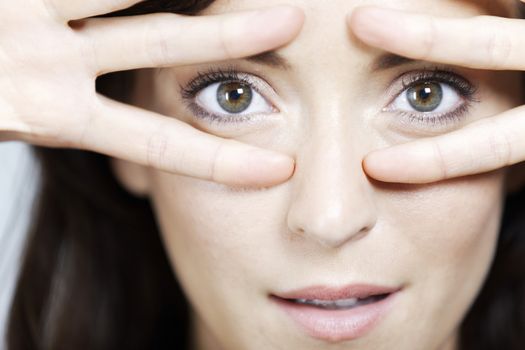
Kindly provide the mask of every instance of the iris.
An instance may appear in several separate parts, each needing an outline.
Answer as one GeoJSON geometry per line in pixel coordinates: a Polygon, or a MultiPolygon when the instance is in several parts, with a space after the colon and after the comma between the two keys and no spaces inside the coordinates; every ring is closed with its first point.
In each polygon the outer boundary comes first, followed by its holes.
{"type": "Polygon", "coordinates": [[[433,82],[425,82],[414,86],[407,90],[407,98],[411,106],[416,110],[420,112],[430,112],[436,110],[440,105],[443,99],[443,90],[441,84],[433,82]]]}
{"type": "Polygon", "coordinates": [[[217,101],[221,108],[230,113],[240,113],[246,110],[250,105],[252,101],[253,97],[253,93],[251,88],[247,85],[240,82],[228,82],[220,84],[217,90],[217,101]]]}

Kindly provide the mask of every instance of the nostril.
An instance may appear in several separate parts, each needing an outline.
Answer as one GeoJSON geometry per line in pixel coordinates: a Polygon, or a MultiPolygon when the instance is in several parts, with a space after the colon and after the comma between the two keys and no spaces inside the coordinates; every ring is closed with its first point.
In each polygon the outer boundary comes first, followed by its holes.
{"type": "Polygon", "coordinates": [[[364,229],[359,232],[349,239],[356,241],[361,239],[366,235],[369,230],[367,227],[366,229],[364,229]]]}

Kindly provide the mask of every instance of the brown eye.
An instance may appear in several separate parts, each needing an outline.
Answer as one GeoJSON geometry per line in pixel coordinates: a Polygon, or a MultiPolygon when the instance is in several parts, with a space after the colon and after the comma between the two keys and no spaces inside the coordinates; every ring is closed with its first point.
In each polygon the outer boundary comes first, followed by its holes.
{"type": "Polygon", "coordinates": [[[227,82],[220,84],[217,90],[217,101],[220,107],[226,111],[230,113],[240,113],[246,110],[250,105],[252,101],[253,97],[253,93],[251,87],[247,85],[240,82],[227,82]]]}
{"type": "Polygon", "coordinates": [[[443,100],[443,90],[441,84],[432,82],[426,82],[415,85],[407,90],[407,98],[410,105],[416,110],[420,112],[431,112],[435,110],[439,107],[443,100]]]}

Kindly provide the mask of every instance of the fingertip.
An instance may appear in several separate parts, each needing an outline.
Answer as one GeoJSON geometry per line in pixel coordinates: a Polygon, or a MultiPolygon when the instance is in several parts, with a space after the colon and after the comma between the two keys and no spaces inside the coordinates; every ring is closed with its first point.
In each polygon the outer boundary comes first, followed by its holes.
{"type": "Polygon", "coordinates": [[[373,151],[364,157],[362,162],[362,166],[365,173],[372,178],[379,181],[388,181],[388,175],[390,171],[388,167],[388,164],[383,161],[382,152],[380,151],[373,151]]]}
{"type": "Polygon", "coordinates": [[[209,179],[212,181],[235,187],[250,187],[257,188],[274,186],[284,182],[292,176],[295,166],[295,162],[293,158],[285,154],[240,143],[236,141],[229,140],[220,146],[213,159],[212,173],[209,179]]]}
{"type": "Polygon", "coordinates": [[[260,15],[265,16],[277,21],[283,21],[297,25],[304,23],[305,16],[304,11],[300,7],[292,5],[278,5],[272,7],[260,10],[260,15]]]}
{"type": "Polygon", "coordinates": [[[358,26],[362,24],[366,24],[367,20],[367,16],[368,12],[372,9],[372,12],[376,7],[374,6],[358,6],[348,13],[346,17],[347,23],[352,26],[358,26]]]}
{"type": "Polygon", "coordinates": [[[394,28],[400,28],[398,18],[398,14],[393,13],[394,10],[385,9],[373,6],[362,6],[364,7],[359,7],[347,15],[347,24],[354,34],[361,40],[372,46],[383,47],[396,34],[394,28]]]}
{"type": "Polygon", "coordinates": [[[415,168],[413,163],[407,163],[406,153],[402,149],[390,148],[375,150],[365,156],[362,163],[363,169],[368,176],[378,181],[392,183],[418,183],[418,170],[415,168]]]}
{"type": "Polygon", "coordinates": [[[291,5],[281,5],[283,13],[285,13],[290,22],[296,29],[300,29],[303,25],[305,20],[305,14],[303,10],[299,7],[291,5]]]}
{"type": "Polygon", "coordinates": [[[238,179],[239,185],[259,187],[271,187],[283,183],[291,177],[295,168],[295,162],[292,157],[272,151],[260,150],[254,150],[246,157],[244,164],[240,164],[239,175],[238,179]]]}
{"type": "Polygon", "coordinates": [[[305,20],[305,15],[304,11],[300,8],[295,6],[287,5],[288,6],[283,6],[283,12],[287,13],[288,23],[290,27],[289,33],[291,38],[295,38],[300,32],[304,24],[305,20]]]}
{"type": "Polygon", "coordinates": [[[285,44],[294,38],[298,35],[304,23],[305,17],[303,10],[298,7],[290,5],[282,5],[260,10],[257,14],[257,18],[249,24],[255,31],[254,35],[259,38],[263,45],[270,47],[273,47],[285,44]]]}

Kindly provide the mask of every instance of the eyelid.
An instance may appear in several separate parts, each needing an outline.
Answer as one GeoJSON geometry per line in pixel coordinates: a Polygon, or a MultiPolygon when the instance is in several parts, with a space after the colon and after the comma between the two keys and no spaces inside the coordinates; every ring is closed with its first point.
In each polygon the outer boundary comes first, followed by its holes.
{"type": "Polygon", "coordinates": [[[186,107],[195,118],[196,122],[206,127],[212,125],[217,132],[221,129],[228,130],[234,129],[237,124],[242,124],[242,128],[259,127],[273,123],[278,119],[276,114],[281,112],[283,105],[278,97],[277,93],[265,79],[258,75],[238,70],[231,66],[226,69],[218,68],[212,68],[206,71],[200,71],[195,78],[185,85],[180,87],[182,99],[186,107]],[[272,109],[272,113],[250,113],[228,114],[225,110],[224,114],[209,111],[208,109],[200,105],[197,100],[197,95],[214,84],[228,82],[239,82],[247,85],[263,98],[272,109]],[[205,121],[201,123],[198,121],[205,121]]]}
{"type": "Polygon", "coordinates": [[[261,94],[270,102],[275,106],[274,100],[277,95],[276,91],[272,87],[264,78],[256,74],[240,71],[233,67],[229,67],[226,69],[216,69],[212,68],[206,71],[197,72],[197,76],[184,86],[180,86],[183,99],[192,99],[203,89],[215,83],[220,82],[236,81],[244,83],[248,85],[261,94]]]}
{"type": "Polygon", "coordinates": [[[466,122],[471,107],[473,103],[478,102],[476,95],[478,88],[468,80],[457,73],[447,68],[442,69],[437,67],[429,69],[414,70],[403,73],[396,77],[391,85],[387,90],[387,94],[389,101],[381,111],[391,113],[393,118],[389,118],[387,123],[390,128],[402,134],[410,134],[416,136],[430,136],[450,131],[459,127],[466,122]],[[457,107],[446,112],[424,112],[400,110],[396,109],[394,105],[397,100],[411,87],[424,82],[433,82],[447,85],[453,89],[463,101],[457,107]]]}
{"type": "Polygon", "coordinates": [[[477,101],[476,96],[478,89],[479,88],[468,80],[452,70],[448,68],[434,67],[435,68],[413,70],[403,73],[394,78],[393,82],[387,90],[387,96],[391,96],[386,106],[382,111],[389,111],[388,108],[396,99],[398,97],[410,87],[418,83],[430,81],[447,84],[458,90],[459,94],[466,99],[475,102],[477,101]]]}

